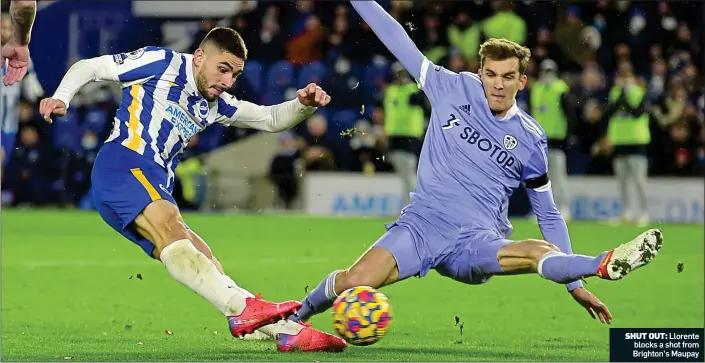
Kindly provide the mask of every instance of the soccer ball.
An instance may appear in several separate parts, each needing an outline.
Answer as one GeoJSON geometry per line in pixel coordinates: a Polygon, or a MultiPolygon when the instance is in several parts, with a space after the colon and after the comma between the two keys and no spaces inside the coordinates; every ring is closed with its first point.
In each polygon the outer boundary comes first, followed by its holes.
{"type": "Polygon", "coordinates": [[[352,345],[365,346],[373,344],[380,340],[386,332],[391,321],[390,305],[386,296],[372,287],[364,286],[359,286],[344,291],[335,301],[333,307],[333,321],[334,328],[338,335],[352,345]]]}

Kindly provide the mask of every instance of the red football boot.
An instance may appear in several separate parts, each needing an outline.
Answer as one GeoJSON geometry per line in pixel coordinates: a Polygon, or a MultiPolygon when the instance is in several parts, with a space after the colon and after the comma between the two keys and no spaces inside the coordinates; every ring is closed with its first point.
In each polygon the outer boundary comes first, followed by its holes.
{"type": "Polygon", "coordinates": [[[250,297],[246,298],[246,307],[238,316],[227,316],[231,333],[234,337],[241,338],[266,325],[272,324],[284,319],[294,313],[301,307],[301,303],[296,301],[287,301],[280,303],[274,303],[261,299],[261,294],[258,293],[255,297],[250,297]]]}
{"type": "Polygon", "coordinates": [[[310,323],[299,323],[304,327],[298,334],[294,335],[279,333],[277,339],[277,350],[280,352],[289,352],[293,351],[308,352],[342,352],[347,348],[348,344],[342,339],[336,336],[312,328],[310,323]]]}

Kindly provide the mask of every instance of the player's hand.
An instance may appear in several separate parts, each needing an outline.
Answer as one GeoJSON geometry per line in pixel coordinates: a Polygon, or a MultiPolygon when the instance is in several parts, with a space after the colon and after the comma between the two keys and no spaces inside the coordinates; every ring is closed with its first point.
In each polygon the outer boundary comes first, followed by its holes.
{"type": "Polygon", "coordinates": [[[67,108],[64,102],[60,100],[52,98],[44,98],[40,103],[39,110],[41,115],[47,122],[52,123],[52,119],[51,116],[54,115],[61,117],[66,115],[67,108]]]}
{"type": "Polygon", "coordinates": [[[331,98],[322,88],[314,83],[310,83],[305,87],[297,91],[297,98],[303,105],[313,107],[319,107],[326,106],[330,102],[331,98]]]}
{"type": "Polygon", "coordinates": [[[27,45],[19,45],[13,39],[2,47],[0,63],[3,68],[7,59],[8,64],[7,71],[3,80],[4,85],[8,86],[18,82],[26,75],[29,66],[30,54],[29,49],[27,45]]]}
{"type": "Polygon", "coordinates": [[[611,324],[612,315],[605,304],[601,302],[598,298],[584,288],[580,287],[570,292],[575,301],[582,305],[586,309],[593,319],[599,319],[601,323],[611,324]]]}

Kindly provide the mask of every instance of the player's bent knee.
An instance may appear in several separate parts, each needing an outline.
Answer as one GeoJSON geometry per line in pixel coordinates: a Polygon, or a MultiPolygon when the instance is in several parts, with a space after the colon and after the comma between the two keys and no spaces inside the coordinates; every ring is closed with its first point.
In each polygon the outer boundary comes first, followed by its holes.
{"type": "Polygon", "coordinates": [[[521,242],[525,244],[527,255],[525,256],[532,259],[536,263],[547,253],[553,251],[561,252],[556,246],[546,241],[540,240],[526,240],[526,241],[521,242]]]}

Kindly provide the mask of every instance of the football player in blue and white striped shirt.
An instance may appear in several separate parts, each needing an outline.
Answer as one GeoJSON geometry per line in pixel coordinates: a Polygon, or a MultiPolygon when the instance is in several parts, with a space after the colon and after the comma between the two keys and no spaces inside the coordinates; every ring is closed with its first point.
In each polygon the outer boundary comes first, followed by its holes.
{"type": "Polygon", "coordinates": [[[247,49],[240,35],[231,28],[214,28],[204,39],[194,54],[183,54],[166,48],[148,47],[131,52],[104,56],[79,61],[70,68],[52,98],[42,100],[39,111],[49,122],[52,114],[64,115],[73,95],[87,82],[105,80],[119,82],[123,88],[122,101],[116,114],[113,130],[96,158],[92,174],[95,204],[101,216],[110,226],[143,249],[146,254],[162,262],[172,277],[205,298],[227,317],[233,336],[242,337],[256,330],[267,335],[279,337],[278,350],[341,351],[347,346],[342,339],[316,330],[307,325],[281,319],[301,307],[300,302],[288,301],[278,304],[263,300],[240,287],[227,276],[206,243],[186,225],[171,194],[174,186],[174,172],[184,149],[192,137],[213,123],[257,129],[268,132],[279,132],[290,129],[330,102],[330,98],[318,85],[310,84],[297,92],[297,98],[274,106],[261,106],[239,100],[225,93],[242,73],[247,56],[247,49]]]}

